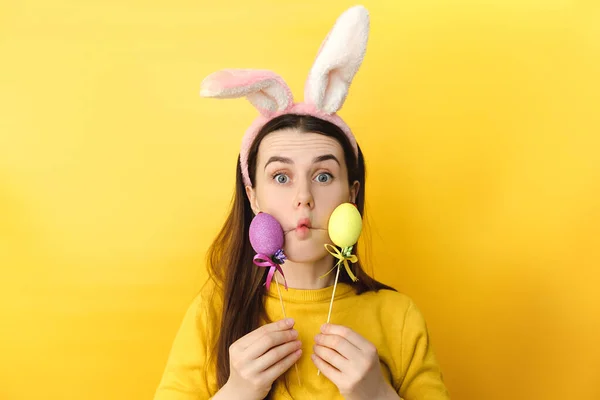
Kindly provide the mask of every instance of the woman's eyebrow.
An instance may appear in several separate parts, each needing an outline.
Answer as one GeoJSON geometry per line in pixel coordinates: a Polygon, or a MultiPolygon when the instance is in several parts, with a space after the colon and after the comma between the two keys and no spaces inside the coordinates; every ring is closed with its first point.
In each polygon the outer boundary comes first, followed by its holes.
{"type": "Polygon", "coordinates": [[[287,164],[294,164],[293,160],[289,158],[285,157],[275,156],[271,156],[265,165],[265,170],[270,163],[275,162],[279,162],[287,164]]]}
{"type": "MultiPolygon", "coordinates": [[[[294,164],[294,162],[291,158],[278,156],[271,156],[265,165],[265,169],[270,163],[275,162],[279,162],[287,164],[294,164]]],[[[335,155],[331,154],[326,154],[314,158],[312,163],[317,163],[329,160],[333,160],[334,161],[339,165],[341,165],[338,159],[335,155]]]]}
{"type": "Polygon", "coordinates": [[[338,159],[332,154],[325,154],[327,155],[322,155],[314,158],[313,160],[313,164],[314,163],[322,162],[328,160],[333,160],[339,165],[341,165],[338,159]]]}

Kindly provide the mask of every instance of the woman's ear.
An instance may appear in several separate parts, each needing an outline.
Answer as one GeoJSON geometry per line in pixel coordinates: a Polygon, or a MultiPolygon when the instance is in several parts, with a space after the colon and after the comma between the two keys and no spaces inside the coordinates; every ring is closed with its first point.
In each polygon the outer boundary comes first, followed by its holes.
{"type": "Polygon", "coordinates": [[[356,199],[357,199],[360,188],[360,183],[357,179],[352,185],[350,188],[350,197],[349,202],[356,204],[356,199]]]}
{"type": "Polygon", "coordinates": [[[256,195],[256,191],[253,187],[248,185],[249,186],[245,186],[246,193],[248,198],[249,202],[254,214],[257,215],[260,211],[256,195]]]}

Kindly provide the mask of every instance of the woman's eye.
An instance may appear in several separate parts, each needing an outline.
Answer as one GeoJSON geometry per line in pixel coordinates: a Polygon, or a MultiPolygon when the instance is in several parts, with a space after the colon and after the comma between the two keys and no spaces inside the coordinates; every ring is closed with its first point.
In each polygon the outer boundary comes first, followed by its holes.
{"type": "Polygon", "coordinates": [[[328,183],[332,178],[331,174],[327,173],[322,173],[318,175],[316,179],[319,183],[328,183]]]}
{"type": "Polygon", "coordinates": [[[275,181],[280,184],[284,184],[288,182],[289,181],[289,177],[286,175],[282,173],[279,173],[274,176],[275,181]]]}

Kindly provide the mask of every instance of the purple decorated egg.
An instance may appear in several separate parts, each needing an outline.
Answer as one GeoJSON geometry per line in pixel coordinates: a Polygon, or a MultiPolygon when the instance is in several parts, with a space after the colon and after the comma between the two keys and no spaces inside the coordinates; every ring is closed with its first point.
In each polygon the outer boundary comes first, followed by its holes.
{"type": "Polygon", "coordinates": [[[284,241],[284,235],[283,230],[280,224],[272,215],[262,212],[254,217],[250,225],[249,232],[249,237],[252,247],[256,252],[270,256],[274,255],[278,250],[282,249],[284,241]]]}

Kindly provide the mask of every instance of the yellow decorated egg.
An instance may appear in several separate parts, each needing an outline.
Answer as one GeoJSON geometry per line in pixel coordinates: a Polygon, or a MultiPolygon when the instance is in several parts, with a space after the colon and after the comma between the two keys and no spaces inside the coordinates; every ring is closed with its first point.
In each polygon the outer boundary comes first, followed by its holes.
{"type": "Polygon", "coordinates": [[[343,248],[353,246],[357,242],[362,230],[362,219],[360,213],[354,204],[350,203],[343,203],[336,208],[331,215],[328,224],[329,236],[335,245],[343,248]]]}

